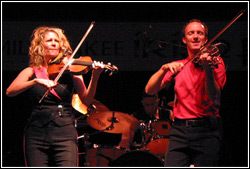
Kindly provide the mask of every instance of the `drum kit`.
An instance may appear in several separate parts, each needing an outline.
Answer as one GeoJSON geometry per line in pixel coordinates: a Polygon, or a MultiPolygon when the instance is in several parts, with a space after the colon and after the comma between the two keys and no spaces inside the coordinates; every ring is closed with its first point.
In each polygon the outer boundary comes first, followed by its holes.
{"type": "MultiPolygon", "coordinates": [[[[72,105],[74,109],[81,113],[85,117],[87,117],[86,121],[83,125],[87,125],[93,128],[96,132],[90,134],[86,132],[78,137],[78,140],[83,138],[84,142],[84,153],[78,153],[85,155],[85,161],[84,166],[102,167],[113,166],[163,166],[164,159],[168,144],[168,132],[171,126],[169,122],[165,121],[150,120],[149,122],[141,121],[137,120],[134,116],[124,113],[116,111],[110,111],[105,105],[98,101],[94,99],[90,107],[88,107],[82,104],[77,94],[74,94],[72,100],[72,105]],[[125,132],[128,128],[139,131],[143,137],[141,139],[140,143],[132,149],[125,149],[118,146],[112,146],[92,144],[89,142],[90,135],[95,135],[99,133],[104,133],[121,134],[125,132]]],[[[82,126],[77,122],[82,116],[75,119],[77,127],[82,126]]]]}

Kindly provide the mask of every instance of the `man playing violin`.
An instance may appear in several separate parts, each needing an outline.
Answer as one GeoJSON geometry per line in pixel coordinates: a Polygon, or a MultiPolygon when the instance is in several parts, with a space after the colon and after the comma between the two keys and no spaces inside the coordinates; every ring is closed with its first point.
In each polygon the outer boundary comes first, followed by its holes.
{"type": "Polygon", "coordinates": [[[155,94],[164,88],[168,87],[174,81],[175,99],[173,110],[174,121],[169,133],[169,143],[165,159],[165,166],[190,166],[192,163],[195,166],[216,166],[218,163],[218,153],[220,148],[221,136],[221,121],[219,113],[221,92],[226,82],[225,66],[222,58],[218,55],[218,63],[215,65],[211,65],[211,63],[213,56],[206,52],[200,52],[201,49],[208,40],[208,29],[206,24],[197,19],[193,19],[186,24],[183,28],[183,34],[182,41],[187,47],[188,57],[185,59],[165,64],[154,74],[150,78],[145,88],[146,94],[155,94]],[[188,62],[196,57],[198,52],[199,66],[196,62],[188,62]]]}
{"type": "Polygon", "coordinates": [[[74,167],[78,166],[78,154],[77,131],[74,125],[74,120],[75,118],[72,109],[71,102],[73,93],[76,92],[79,96],[82,102],[87,106],[91,103],[95,95],[96,90],[99,77],[103,70],[104,66],[99,62],[93,62],[92,68],[93,66],[92,76],[88,86],[86,86],[82,75],[75,75],[68,73],[63,74],[56,84],[53,76],[50,76],[47,71],[49,63],[51,60],[68,49],[71,53],[72,51],[69,42],[62,29],[54,27],[47,27],[39,27],[34,30],[30,47],[29,46],[30,63],[28,67],[21,71],[14,81],[10,85],[7,89],[6,95],[12,97],[28,90],[30,93],[32,104],[32,112],[24,131],[24,148],[26,165],[32,167],[44,167],[48,166],[67,167],[74,167]],[[41,99],[48,89],[50,92],[41,102],[41,99]]]}

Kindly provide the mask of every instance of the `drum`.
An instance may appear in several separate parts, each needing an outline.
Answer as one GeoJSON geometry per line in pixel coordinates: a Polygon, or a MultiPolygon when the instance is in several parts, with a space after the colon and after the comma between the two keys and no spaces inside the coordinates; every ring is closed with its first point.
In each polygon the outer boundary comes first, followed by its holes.
{"type": "Polygon", "coordinates": [[[145,151],[140,151],[136,150],[134,151],[130,151],[122,155],[115,160],[111,163],[110,162],[110,166],[115,166],[120,167],[127,166],[131,166],[135,167],[136,166],[140,167],[155,166],[153,167],[160,166],[164,166],[163,161],[162,161],[157,157],[149,152],[145,151]]]}
{"type": "Polygon", "coordinates": [[[169,130],[171,127],[170,123],[167,121],[163,121],[155,120],[151,121],[150,119],[148,126],[149,126],[147,130],[154,134],[154,136],[168,136],[169,130]]]}
{"type": "MultiPolygon", "coordinates": [[[[133,147],[138,150],[142,148],[151,142],[152,142],[149,146],[152,151],[152,149],[151,144],[155,145],[156,144],[158,148],[158,144],[162,142],[167,142],[167,140],[161,141],[163,140],[159,140],[155,141],[155,140],[160,138],[161,139],[166,138],[166,139],[168,138],[168,134],[171,127],[169,121],[151,120],[150,121],[146,123],[145,121],[140,121],[140,126],[139,130],[135,132],[134,138],[132,146],[133,147]]],[[[165,151],[165,149],[162,149],[162,151],[165,151]]],[[[160,155],[162,153],[161,151],[160,155]]],[[[148,148],[143,148],[146,149],[148,148]]]]}
{"type": "Polygon", "coordinates": [[[147,130],[145,130],[145,145],[139,150],[147,150],[151,153],[162,159],[164,159],[168,145],[169,141],[168,136],[169,131],[171,127],[170,123],[168,121],[150,120],[148,124],[147,125],[147,130]]]}
{"type": "Polygon", "coordinates": [[[167,138],[162,137],[158,138],[155,138],[145,146],[140,150],[147,150],[151,153],[162,159],[164,159],[166,152],[169,142],[169,139],[167,138]]]}
{"type": "Polygon", "coordinates": [[[125,153],[125,150],[119,149],[117,147],[113,146],[110,147],[106,146],[101,146],[99,145],[93,148],[88,149],[88,150],[86,154],[86,166],[98,166],[102,167],[109,166],[109,163],[116,159],[120,156],[125,153]]]}

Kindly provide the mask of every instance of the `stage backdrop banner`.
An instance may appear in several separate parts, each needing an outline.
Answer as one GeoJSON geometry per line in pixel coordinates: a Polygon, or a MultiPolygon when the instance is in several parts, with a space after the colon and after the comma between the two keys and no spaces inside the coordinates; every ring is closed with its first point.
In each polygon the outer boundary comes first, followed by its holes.
{"type": "MultiPolygon", "coordinates": [[[[75,56],[76,58],[80,56],[91,56],[92,60],[102,61],[105,63],[110,63],[117,66],[120,71],[156,71],[165,63],[171,62],[180,59],[185,58],[187,54],[185,46],[181,41],[182,37],[181,32],[184,23],[176,22],[159,22],[155,23],[137,22],[96,22],[94,26],[75,56]]],[[[32,31],[39,26],[55,26],[63,29],[71,44],[73,50],[74,50],[88,29],[91,23],[69,22],[21,22],[4,22],[2,25],[2,69],[5,71],[19,71],[28,66],[29,58],[28,52],[31,38],[32,31]]],[[[247,22],[236,22],[232,25],[214,41],[226,44],[219,47],[221,55],[223,58],[228,71],[246,71],[248,67],[248,49],[247,22]]],[[[209,32],[209,40],[212,38],[226,26],[227,22],[208,22],[209,32]]]]}

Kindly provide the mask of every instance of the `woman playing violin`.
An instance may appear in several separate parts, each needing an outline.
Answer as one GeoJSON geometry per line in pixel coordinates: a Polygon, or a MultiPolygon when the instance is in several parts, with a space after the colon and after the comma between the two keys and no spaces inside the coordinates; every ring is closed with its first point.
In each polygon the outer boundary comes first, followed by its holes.
{"type": "Polygon", "coordinates": [[[74,126],[74,115],[72,111],[71,101],[73,93],[76,92],[79,96],[82,102],[87,106],[91,103],[95,95],[96,90],[99,77],[103,70],[103,64],[98,62],[93,62],[92,68],[93,66],[92,76],[88,86],[86,86],[82,75],[76,75],[68,73],[63,74],[56,84],[54,81],[55,76],[50,76],[47,71],[50,60],[67,50],[72,51],[69,42],[62,29],[54,27],[39,27],[33,31],[30,48],[29,46],[30,63],[28,67],[21,71],[14,81],[10,85],[6,91],[6,95],[11,97],[19,94],[27,90],[29,90],[32,102],[32,112],[24,131],[24,149],[26,165],[33,167],[59,166],[61,167],[72,166],[70,167],[78,166],[77,130],[74,126]],[[40,102],[39,101],[48,90],[51,92],[40,102]]]}
{"type": "Polygon", "coordinates": [[[199,58],[201,64],[198,68],[195,63],[189,61],[195,57],[196,55],[208,40],[208,28],[202,21],[195,19],[187,23],[183,28],[183,36],[182,41],[187,47],[188,57],[185,59],[165,64],[150,78],[145,88],[146,94],[155,94],[171,84],[172,80],[175,80],[175,101],[173,109],[174,121],[169,133],[169,143],[165,159],[165,166],[190,166],[192,163],[195,166],[217,166],[218,152],[220,147],[221,135],[221,123],[219,112],[221,91],[224,86],[226,81],[225,66],[222,58],[218,56],[218,66],[211,66],[210,63],[213,57],[208,53],[202,53],[199,58]],[[176,75],[173,79],[173,75],[176,75]]]}

